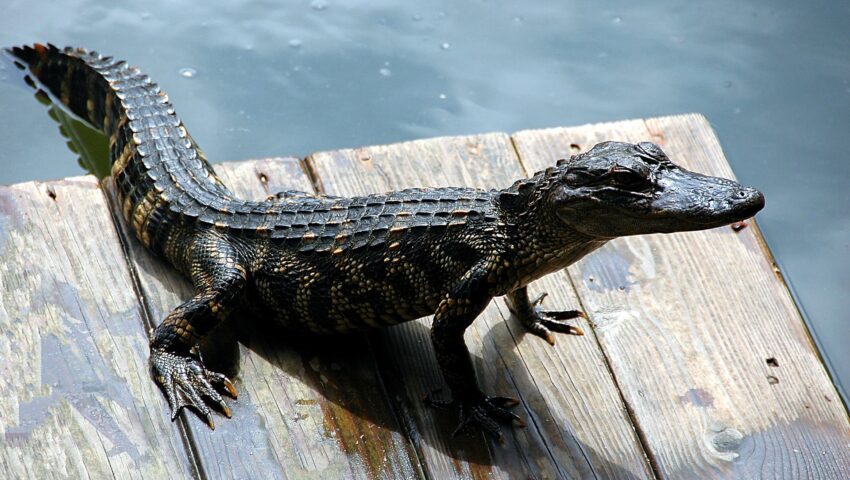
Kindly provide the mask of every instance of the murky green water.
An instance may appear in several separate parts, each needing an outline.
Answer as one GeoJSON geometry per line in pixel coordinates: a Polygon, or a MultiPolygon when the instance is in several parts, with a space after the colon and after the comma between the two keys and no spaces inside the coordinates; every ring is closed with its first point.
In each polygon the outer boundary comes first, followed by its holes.
{"type": "MultiPolygon", "coordinates": [[[[850,2],[771,0],[732,0],[708,2],[444,1],[425,2],[319,0],[299,2],[206,1],[188,7],[186,2],[161,1],[130,2],[71,0],[60,2],[6,0],[0,16],[0,45],[12,45],[40,41],[83,46],[129,60],[162,85],[195,138],[215,162],[392,142],[431,136],[514,130],[700,111],[713,122],[738,178],[763,190],[769,202],[758,220],[840,380],[850,384],[850,152],[850,2]]],[[[32,99],[14,72],[0,71],[0,126],[0,184],[73,175],[83,172],[44,108],[32,99]]]]}

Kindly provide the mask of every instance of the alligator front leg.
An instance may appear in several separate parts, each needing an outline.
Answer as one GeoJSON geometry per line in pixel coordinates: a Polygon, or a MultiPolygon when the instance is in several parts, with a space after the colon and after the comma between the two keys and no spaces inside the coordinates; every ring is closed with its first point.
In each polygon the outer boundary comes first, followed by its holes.
{"type": "Polygon", "coordinates": [[[520,425],[525,426],[518,416],[508,410],[520,403],[516,399],[505,397],[491,397],[484,394],[480,389],[476,380],[472,362],[463,338],[464,331],[483,310],[492,298],[487,289],[485,268],[477,267],[469,272],[459,286],[440,303],[434,317],[431,332],[431,336],[438,363],[445,380],[451,390],[452,401],[448,402],[435,399],[433,395],[425,400],[432,406],[443,408],[451,407],[458,409],[460,422],[453,435],[457,434],[471,426],[478,426],[493,437],[501,440],[499,422],[517,421],[520,425]]]}
{"type": "Polygon", "coordinates": [[[555,339],[551,332],[579,335],[583,335],[583,331],[578,327],[564,323],[562,321],[580,317],[587,319],[586,313],[577,310],[557,311],[540,310],[539,306],[548,294],[542,292],[534,301],[530,301],[528,296],[527,287],[521,287],[507,294],[507,303],[511,312],[518,317],[521,322],[531,334],[541,337],[551,345],[555,345],[555,339]]]}
{"type": "Polygon", "coordinates": [[[236,253],[227,241],[215,235],[209,235],[198,238],[191,247],[192,265],[192,276],[196,289],[196,295],[178,307],[155,329],[151,343],[150,363],[154,379],[164,391],[171,409],[172,421],[184,407],[193,407],[206,421],[210,428],[214,428],[211,412],[202,398],[207,397],[215,403],[229,419],[232,413],[215,387],[222,388],[235,399],[238,393],[226,375],[208,370],[203,364],[198,346],[203,337],[225,318],[234,302],[238,299],[246,283],[246,271],[238,262],[236,253]]]}

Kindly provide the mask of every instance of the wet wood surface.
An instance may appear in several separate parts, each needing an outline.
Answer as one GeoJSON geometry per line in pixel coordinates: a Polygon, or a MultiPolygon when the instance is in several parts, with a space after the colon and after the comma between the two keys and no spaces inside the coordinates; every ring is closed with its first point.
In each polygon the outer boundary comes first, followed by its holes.
{"type": "Polygon", "coordinates": [[[195,473],[185,452],[182,432],[162,414],[167,405],[158,389],[151,383],[147,365],[148,349],[146,329],[142,322],[140,305],[109,209],[94,177],[84,176],[53,182],[28,182],[0,189],[0,382],[0,478],[106,478],[118,473],[131,478],[185,478],[195,473]]]}
{"type": "MultiPolygon", "coordinates": [[[[6,407],[0,414],[0,478],[96,477],[191,478],[850,478],[850,422],[754,221],[740,231],[729,229],[618,239],[571,267],[532,284],[532,294],[547,290],[546,308],[584,308],[591,320],[578,322],[586,336],[559,336],[554,348],[535,336],[525,335],[500,298],[494,301],[465,334],[480,382],[487,393],[520,397],[517,411],[529,426],[505,429],[504,445],[478,434],[451,438],[456,415],[424,406],[422,397],[443,385],[429,341],[430,318],[379,331],[340,337],[295,336],[248,314],[238,314],[205,345],[206,361],[233,374],[240,397],[232,405],[233,420],[217,414],[214,432],[192,414],[170,423],[166,402],[147,372],[147,330],[192,294],[188,282],[141,248],[112,209],[109,181],[101,189],[91,176],[46,183],[30,182],[0,189],[0,397],[6,407]]],[[[215,165],[227,185],[244,198],[261,198],[280,190],[318,190],[331,194],[357,194],[417,186],[463,185],[497,189],[603,140],[656,141],[678,163],[701,173],[733,176],[709,124],[699,114],[564,128],[434,139],[313,154],[306,159],[278,158],[215,165]]]]}

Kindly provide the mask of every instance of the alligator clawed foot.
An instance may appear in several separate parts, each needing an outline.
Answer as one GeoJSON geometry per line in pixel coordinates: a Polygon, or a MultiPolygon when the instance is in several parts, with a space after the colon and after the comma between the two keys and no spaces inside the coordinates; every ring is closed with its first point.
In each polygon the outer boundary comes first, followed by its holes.
{"type": "Polygon", "coordinates": [[[211,429],[215,429],[211,411],[202,397],[206,397],[216,404],[224,415],[231,418],[231,411],[215,387],[219,387],[225,391],[233,398],[237,397],[236,389],[231,382],[225,375],[206,369],[199,355],[181,355],[158,348],[152,348],[150,362],[155,381],[165,392],[171,411],[172,422],[184,407],[191,407],[203,418],[211,429]]]}
{"type": "Polygon", "coordinates": [[[524,421],[516,414],[508,410],[515,407],[520,403],[517,399],[510,397],[493,396],[493,397],[482,395],[467,399],[447,401],[435,397],[442,390],[436,390],[425,398],[426,404],[435,408],[446,409],[456,408],[459,416],[459,424],[453,432],[451,437],[455,437],[464,432],[468,432],[477,427],[502,444],[504,440],[499,423],[515,423],[522,428],[526,426],[524,421]]]}
{"type": "Polygon", "coordinates": [[[529,333],[541,337],[551,345],[555,345],[555,340],[553,332],[576,335],[584,335],[583,329],[562,322],[568,320],[576,318],[588,318],[584,312],[577,310],[556,311],[544,310],[538,308],[548,294],[544,292],[531,302],[532,311],[526,315],[521,315],[520,319],[529,333]]]}

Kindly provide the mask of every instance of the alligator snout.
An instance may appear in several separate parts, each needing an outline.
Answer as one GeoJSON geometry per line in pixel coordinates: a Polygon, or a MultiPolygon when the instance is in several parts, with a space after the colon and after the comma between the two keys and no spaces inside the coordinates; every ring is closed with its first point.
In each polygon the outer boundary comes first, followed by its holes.
{"type": "Polygon", "coordinates": [[[747,187],[741,187],[728,200],[730,207],[737,210],[746,218],[752,216],[759,211],[765,206],[765,199],[763,194],[758,189],[747,187]]]}
{"type": "Polygon", "coordinates": [[[659,188],[653,201],[652,209],[653,223],[659,232],[669,232],[712,228],[736,222],[753,216],[765,206],[765,198],[759,190],[744,186],[733,180],[699,174],[678,167],[674,167],[660,174],[659,188]]]}

